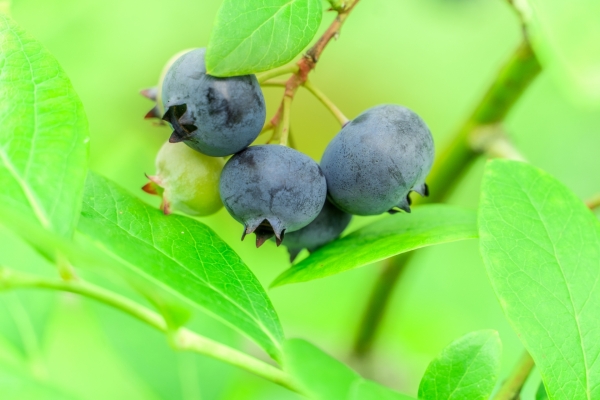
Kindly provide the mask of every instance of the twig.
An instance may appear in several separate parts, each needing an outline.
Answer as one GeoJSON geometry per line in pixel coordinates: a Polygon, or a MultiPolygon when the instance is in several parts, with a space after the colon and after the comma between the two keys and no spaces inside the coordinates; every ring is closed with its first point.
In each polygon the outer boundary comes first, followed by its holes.
{"type": "Polygon", "coordinates": [[[282,146],[287,146],[288,136],[290,129],[290,117],[292,105],[292,97],[283,97],[283,111],[281,121],[281,123],[277,126],[278,130],[279,144],[284,145],[282,146]]]}
{"type": "Polygon", "coordinates": [[[347,124],[349,120],[341,111],[325,94],[312,84],[311,80],[306,80],[303,85],[307,89],[329,110],[338,121],[342,127],[347,124]]]}
{"type": "Polygon", "coordinates": [[[266,121],[259,135],[272,131],[275,127],[275,125],[271,122],[273,121],[266,121]]]}
{"type": "MultiPolygon", "coordinates": [[[[338,37],[342,26],[353,9],[358,4],[359,0],[350,0],[337,10],[338,14],[334,20],[323,34],[317,41],[296,64],[296,70],[286,82],[283,98],[280,106],[276,114],[271,120],[277,125],[282,123],[281,115],[283,112],[283,108],[287,98],[291,102],[298,88],[306,82],[309,74],[315,67],[320,58],[323,51],[331,40],[338,37]]],[[[291,71],[292,67],[287,66],[260,74],[259,82],[264,82],[269,79],[291,71]]],[[[281,139],[274,136],[271,140],[281,139]]]]}
{"type": "Polygon", "coordinates": [[[265,72],[258,75],[257,78],[258,82],[262,85],[266,81],[273,78],[283,75],[291,73],[297,73],[299,68],[297,64],[288,64],[290,65],[285,65],[265,72]]]}
{"type": "Polygon", "coordinates": [[[472,133],[470,138],[471,148],[480,153],[484,153],[490,157],[495,158],[501,158],[519,161],[526,161],[525,157],[522,155],[509,139],[502,125],[498,123],[499,124],[487,125],[483,125],[476,128],[472,133]]]}
{"type": "Polygon", "coordinates": [[[600,207],[600,194],[598,194],[589,199],[585,202],[587,207],[592,210],[594,210],[600,207]]]}
{"type": "MultiPolygon", "coordinates": [[[[454,136],[452,141],[438,156],[427,181],[432,194],[426,198],[416,198],[414,203],[429,203],[443,201],[480,153],[470,146],[470,138],[474,130],[481,126],[497,124],[501,122],[540,72],[541,67],[528,41],[525,39],[502,68],[472,114],[454,136]]],[[[401,271],[410,260],[414,252],[392,258],[387,264],[375,284],[373,291],[378,296],[372,295],[362,321],[374,321],[377,326],[367,326],[363,323],[359,326],[354,346],[354,355],[360,359],[367,356],[371,348],[395,285],[401,271]],[[398,269],[395,273],[389,269],[398,269]]]]}
{"type": "Polygon", "coordinates": [[[534,361],[527,351],[525,351],[508,378],[502,385],[500,389],[493,398],[493,400],[514,400],[518,399],[521,390],[525,382],[529,376],[535,365],[534,361]]]}
{"type": "Polygon", "coordinates": [[[191,351],[214,358],[243,369],[296,392],[300,392],[286,372],[237,350],[202,336],[186,328],[180,328],[174,332],[170,331],[164,319],[157,313],[123,296],[92,284],[81,281],[62,281],[43,278],[6,269],[0,267],[0,290],[37,288],[54,290],[75,293],[93,299],[120,310],[130,315],[163,333],[172,335],[172,345],[178,350],[184,350],[191,351]]]}
{"type": "Polygon", "coordinates": [[[529,37],[528,27],[527,25],[529,17],[524,8],[526,6],[522,0],[506,0],[513,10],[517,16],[520,24],[523,37],[527,40],[529,37]]]}
{"type": "Polygon", "coordinates": [[[276,81],[270,80],[262,83],[261,84],[262,87],[285,87],[286,85],[286,81],[276,81]]]}

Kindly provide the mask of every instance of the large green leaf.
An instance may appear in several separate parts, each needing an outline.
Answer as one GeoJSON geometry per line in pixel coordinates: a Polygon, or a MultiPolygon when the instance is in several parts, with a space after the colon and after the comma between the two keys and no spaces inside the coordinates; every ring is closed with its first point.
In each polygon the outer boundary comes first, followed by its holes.
{"type": "Polygon", "coordinates": [[[78,219],[82,192],[86,173],[88,132],[87,122],[82,105],[69,80],[55,59],[36,41],[30,37],[8,17],[0,14],[0,126],[0,202],[3,207],[62,236],[70,236],[78,219]]]}
{"type": "Polygon", "coordinates": [[[322,16],[321,0],[224,0],[220,10],[207,48],[206,61],[207,73],[216,76],[226,76],[241,75],[260,72],[280,66],[290,61],[301,52],[314,36],[320,24],[322,16]]]}
{"type": "Polygon", "coordinates": [[[527,164],[497,160],[489,163],[485,170],[479,215],[480,221],[480,248],[490,279],[506,315],[532,357],[541,374],[551,399],[600,399],[600,271],[600,222],[572,192],[550,175],[527,164]]]}
{"type": "Polygon", "coordinates": [[[500,367],[501,347],[501,342],[496,331],[484,330],[470,333],[456,340],[446,347],[439,356],[430,363],[421,381],[419,388],[419,399],[426,400],[454,400],[467,399],[471,400],[488,399],[495,385],[500,367]]]}
{"type": "Polygon", "coordinates": [[[165,216],[158,210],[143,203],[109,181],[90,173],[86,183],[82,214],[78,228],[84,234],[96,242],[97,246],[134,273],[204,309],[215,317],[222,320],[253,339],[273,356],[277,358],[283,334],[278,318],[264,290],[256,278],[233,250],[205,225],[193,219],[177,215],[165,216]]]}
{"type": "Polygon", "coordinates": [[[596,101],[600,101],[600,53],[597,49],[600,42],[600,3],[596,0],[572,0],[568,1],[526,0],[530,10],[524,10],[531,14],[531,24],[534,48],[544,64],[554,73],[561,77],[568,88],[576,87],[582,93],[596,101]]]}
{"type": "Polygon", "coordinates": [[[412,214],[398,214],[392,215],[355,231],[342,238],[328,244],[317,250],[308,257],[279,275],[272,284],[272,287],[291,283],[302,282],[325,277],[376,262],[398,254],[428,246],[477,237],[476,214],[470,210],[444,205],[425,205],[414,209],[412,214]]]}
{"type": "Polygon", "coordinates": [[[312,399],[323,400],[339,399],[344,400],[403,400],[411,398],[364,379],[350,368],[304,340],[292,339],[284,342],[284,367],[312,399]]]}

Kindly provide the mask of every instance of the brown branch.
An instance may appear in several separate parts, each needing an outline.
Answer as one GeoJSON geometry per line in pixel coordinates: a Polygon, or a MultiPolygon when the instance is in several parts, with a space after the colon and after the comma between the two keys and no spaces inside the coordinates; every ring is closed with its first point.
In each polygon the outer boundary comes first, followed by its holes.
{"type": "MultiPolygon", "coordinates": [[[[280,124],[284,123],[288,123],[289,120],[281,118],[283,111],[283,107],[285,103],[290,103],[299,87],[307,81],[309,73],[314,69],[324,50],[331,40],[338,37],[342,26],[351,12],[360,0],[353,0],[337,11],[338,13],[334,20],[323,34],[307,52],[297,63],[298,70],[292,74],[285,84],[285,89],[282,101],[280,107],[271,121],[276,127],[276,132],[280,124]]],[[[289,131],[289,126],[284,126],[279,129],[285,132],[289,131]]],[[[279,139],[274,137],[271,140],[279,139]]]]}

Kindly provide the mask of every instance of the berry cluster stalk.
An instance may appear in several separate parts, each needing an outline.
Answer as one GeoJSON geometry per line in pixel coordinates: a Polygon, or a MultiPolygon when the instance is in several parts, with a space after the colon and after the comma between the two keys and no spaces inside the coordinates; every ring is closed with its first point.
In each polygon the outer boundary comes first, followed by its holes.
{"type": "MultiPolygon", "coordinates": [[[[285,88],[283,98],[280,106],[274,117],[270,121],[275,128],[275,134],[272,140],[279,140],[280,144],[287,145],[287,137],[283,134],[289,132],[289,112],[286,117],[285,110],[291,106],[291,102],[298,88],[306,84],[309,74],[316,66],[325,48],[331,40],[339,37],[340,31],[342,26],[354,8],[358,4],[359,0],[350,0],[336,8],[337,16],[324,33],[299,61],[295,65],[285,66],[266,72],[258,77],[260,83],[266,82],[269,79],[288,73],[292,73],[291,77],[285,82],[285,88]],[[277,135],[281,133],[280,137],[277,135]]],[[[323,102],[324,96],[319,96],[320,92],[314,92],[315,88],[309,83],[307,88],[323,102]]],[[[340,112],[337,114],[330,108],[338,120],[348,120],[340,112]]],[[[329,108],[327,102],[323,103],[329,108]]]]}
{"type": "MultiPolygon", "coordinates": [[[[472,134],[482,127],[501,123],[526,90],[541,71],[541,66],[534,53],[526,36],[523,41],[500,71],[482,99],[471,115],[457,132],[449,145],[436,160],[428,180],[428,185],[432,189],[429,197],[416,199],[415,203],[429,203],[443,201],[460,180],[473,162],[481,153],[481,149],[472,148],[472,134]]],[[[365,358],[369,354],[395,285],[412,255],[412,251],[393,258],[388,261],[375,284],[368,304],[359,325],[353,351],[356,358],[365,358]]]]}
{"type": "Polygon", "coordinates": [[[120,310],[156,329],[168,335],[171,339],[170,344],[177,350],[191,351],[220,360],[243,369],[289,389],[300,393],[300,389],[296,387],[289,375],[280,369],[232,348],[202,336],[186,328],[180,328],[172,332],[162,316],[151,310],[123,296],[95,285],[80,281],[64,281],[34,276],[0,267],[0,290],[15,289],[47,289],[78,294],[95,300],[120,310]]]}

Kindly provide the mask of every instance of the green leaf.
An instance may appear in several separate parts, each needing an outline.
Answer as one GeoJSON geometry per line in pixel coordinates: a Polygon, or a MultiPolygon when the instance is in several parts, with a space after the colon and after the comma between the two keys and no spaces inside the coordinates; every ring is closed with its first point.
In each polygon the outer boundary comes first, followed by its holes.
{"type": "Polygon", "coordinates": [[[284,342],[284,367],[288,371],[311,398],[319,400],[344,399],[351,400],[406,400],[411,398],[364,379],[358,374],[347,366],[322,351],[313,345],[301,339],[292,339],[284,342]]]}
{"type": "Polygon", "coordinates": [[[397,392],[369,380],[362,379],[360,380],[356,380],[352,386],[348,400],[409,400],[413,398],[397,392]]]}
{"type": "Polygon", "coordinates": [[[471,400],[488,399],[491,394],[496,382],[500,366],[500,360],[502,347],[497,331],[484,330],[470,333],[456,340],[446,347],[439,356],[430,363],[421,381],[419,388],[419,399],[426,400],[452,400],[467,399],[471,400]]]}
{"type": "Polygon", "coordinates": [[[361,379],[359,375],[347,366],[325,353],[313,345],[301,339],[291,339],[284,342],[284,367],[298,382],[312,398],[317,399],[329,400],[334,399],[345,399],[349,397],[351,387],[355,381],[361,379]]]}
{"type": "Polygon", "coordinates": [[[250,74],[268,70],[282,65],[290,61],[302,51],[316,34],[322,18],[322,9],[321,0],[224,0],[217,16],[216,22],[207,48],[206,61],[207,73],[216,76],[230,76],[250,74]]]}
{"type": "Polygon", "coordinates": [[[531,15],[531,27],[534,47],[545,66],[565,82],[568,89],[576,88],[593,101],[600,101],[600,52],[591,49],[597,49],[600,42],[600,26],[598,22],[600,15],[600,2],[593,0],[572,0],[567,3],[559,1],[537,0],[526,0],[529,7],[528,11],[531,15]]]}
{"type": "Polygon", "coordinates": [[[77,222],[87,165],[87,154],[88,130],[86,117],[82,105],[66,75],[57,62],[39,43],[30,37],[12,20],[0,13],[0,121],[2,125],[0,132],[0,200],[3,207],[64,237],[71,235],[77,222]]]}
{"type": "Polygon", "coordinates": [[[78,228],[84,234],[95,241],[97,246],[134,273],[196,305],[253,339],[271,355],[277,358],[283,334],[278,318],[267,295],[256,278],[233,250],[205,225],[193,219],[177,215],[166,216],[156,209],[135,198],[106,179],[90,173],[86,184],[82,214],[78,228]]]}
{"type": "Polygon", "coordinates": [[[376,222],[355,231],[318,249],[308,257],[284,272],[275,279],[271,286],[273,287],[291,283],[303,282],[321,278],[373,263],[395,255],[428,246],[466,239],[477,238],[476,214],[470,210],[444,205],[426,205],[415,208],[411,214],[397,214],[388,216],[376,222]]]}
{"type": "Polygon", "coordinates": [[[497,160],[489,163],[485,170],[479,214],[480,228],[480,249],[491,281],[505,314],[534,360],[541,374],[551,399],[600,399],[600,342],[598,335],[600,326],[600,222],[572,192],[550,175],[527,164],[508,161],[497,160]]]}

